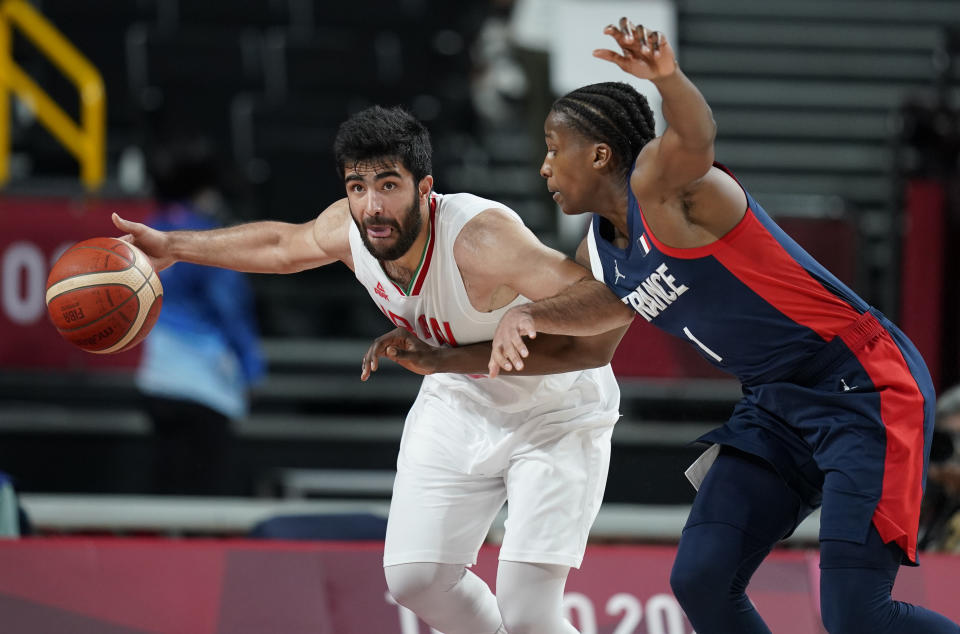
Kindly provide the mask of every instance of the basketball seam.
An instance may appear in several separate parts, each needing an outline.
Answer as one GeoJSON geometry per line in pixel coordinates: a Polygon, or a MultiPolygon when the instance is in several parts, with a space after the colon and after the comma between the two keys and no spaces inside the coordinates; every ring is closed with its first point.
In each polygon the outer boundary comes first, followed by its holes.
{"type": "MultiPolygon", "coordinates": [[[[58,280],[55,284],[58,284],[67,280],[74,279],[86,275],[105,273],[122,272],[136,267],[136,256],[133,260],[129,260],[118,253],[109,249],[105,249],[101,247],[83,246],[78,246],[69,250],[76,250],[87,249],[107,252],[118,256],[129,263],[126,267],[119,269],[112,269],[108,271],[86,272],[76,274],[64,277],[58,280]]],[[[54,285],[51,283],[47,290],[54,285]]],[[[153,274],[152,266],[151,268],[151,274],[153,274]]]]}
{"type": "MultiPolygon", "coordinates": [[[[49,285],[46,290],[49,294],[50,289],[69,280],[73,280],[85,276],[103,275],[107,274],[122,273],[134,268],[143,275],[142,269],[133,265],[122,269],[106,271],[87,272],[63,278],[54,283],[49,285]]],[[[80,287],[69,288],[50,297],[45,300],[47,305],[57,298],[65,294],[72,292],[81,288],[95,288],[107,286],[124,286],[132,289],[132,287],[119,282],[110,282],[108,283],[88,285],[80,287]]],[[[156,273],[151,266],[149,275],[144,276],[144,284],[148,283],[156,273]]],[[[136,289],[135,293],[139,292],[143,287],[142,285],[136,289]]]]}
{"type": "MultiPolygon", "coordinates": [[[[139,293],[149,282],[149,278],[145,278],[144,283],[139,287],[127,298],[118,304],[105,314],[83,325],[68,329],[63,329],[57,328],[57,330],[63,333],[70,333],[92,325],[107,317],[122,307],[132,299],[137,298],[139,303],[139,293]]],[[[83,287],[85,289],[89,289],[110,286],[121,286],[125,288],[132,288],[121,284],[97,284],[83,287]]],[[[71,290],[54,296],[51,301],[57,297],[77,289],[71,289],[71,290]]],[[[154,293],[155,299],[158,296],[154,293]]]]}
{"type": "MultiPolygon", "coordinates": [[[[88,245],[76,245],[68,250],[73,250],[88,249],[102,251],[116,255],[127,261],[132,265],[135,261],[136,257],[134,255],[134,261],[127,258],[113,249],[108,249],[103,247],[88,245]]],[[[129,249],[133,246],[128,243],[124,243],[129,249]]]]}

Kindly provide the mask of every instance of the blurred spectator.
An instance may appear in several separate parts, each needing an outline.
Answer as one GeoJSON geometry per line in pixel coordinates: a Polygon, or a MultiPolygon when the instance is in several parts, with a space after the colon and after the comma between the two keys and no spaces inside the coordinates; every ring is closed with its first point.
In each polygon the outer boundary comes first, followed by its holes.
{"type": "Polygon", "coordinates": [[[930,550],[960,552],[960,384],[944,392],[938,399],[936,423],[931,451],[927,486],[921,518],[920,547],[930,550]]]}
{"type": "Polygon", "coordinates": [[[543,119],[556,97],[550,85],[550,38],[556,35],[553,31],[553,14],[549,0],[513,0],[509,26],[510,35],[518,61],[523,69],[526,84],[525,123],[539,154],[543,147],[544,126],[543,119]]]}
{"type": "MultiPolygon", "coordinates": [[[[244,418],[248,412],[248,386],[263,376],[264,368],[250,287],[242,273],[180,262],[160,273],[165,296],[158,322],[144,343],[145,350],[135,379],[154,426],[155,445],[154,493],[217,495],[226,493],[226,458],[230,437],[230,421],[244,418]]],[[[149,166],[157,208],[148,224],[162,230],[214,229],[222,224],[217,217],[225,213],[216,160],[210,144],[202,139],[176,141],[156,151],[149,166]]]]}
{"type": "MultiPolygon", "coordinates": [[[[471,82],[473,103],[477,111],[487,123],[497,126],[517,118],[521,113],[522,105],[528,91],[528,81],[523,68],[517,60],[510,33],[510,15],[514,0],[491,0],[488,6],[489,12],[483,22],[473,46],[474,74],[471,82]]],[[[544,110],[536,115],[542,119],[544,110]]],[[[538,142],[542,136],[542,124],[541,133],[537,135],[538,142]]]]}

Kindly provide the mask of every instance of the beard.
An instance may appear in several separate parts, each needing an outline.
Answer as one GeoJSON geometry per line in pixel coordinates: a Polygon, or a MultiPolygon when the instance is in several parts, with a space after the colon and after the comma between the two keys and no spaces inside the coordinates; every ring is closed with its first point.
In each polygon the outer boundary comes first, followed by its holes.
{"type": "Polygon", "coordinates": [[[367,220],[359,221],[351,211],[351,215],[360,233],[363,243],[369,252],[379,261],[391,261],[402,257],[412,246],[416,240],[422,227],[423,221],[419,207],[418,193],[415,191],[413,200],[410,206],[403,215],[401,223],[387,217],[375,217],[368,224],[367,220]],[[372,243],[366,231],[367,224],[393,227],[396,235],[393,245],[378,247],[372,243]]]}

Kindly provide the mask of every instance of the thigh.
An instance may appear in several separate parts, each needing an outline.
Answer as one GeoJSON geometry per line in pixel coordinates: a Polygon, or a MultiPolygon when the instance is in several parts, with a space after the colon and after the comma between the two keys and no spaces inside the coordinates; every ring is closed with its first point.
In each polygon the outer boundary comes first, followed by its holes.
{"type": "Polygon", "coordinates": [[[790,534],[812,509],[804,503],[797,491],[790,487],[777,471],[763,459],[730,447],[723,447],[717,459],[708,472],[696,496],[685,528],[701,524],[720,523],[737,527],[759,543],[773,545],[790,534]]]}
{"type": "Polygon", "coordinates": [[[421,469],[415,472],[399,470],[394,485],[387,526],[384,559],[384,566],[415,562],[429,562],[459,564],[472,564],[476,562],[476,554],[487,536],[491,523],[507,497],[502,478],[466,476],[441,470],[430,471],[421,469]]]}
{"type": "Polygon", "coordinates": [[[611,427],[568,432],[548,443],[541,444],[514,457],[507,471],[508,513],[500,556],[501,560],[538,563],[577,567],[581,564],[589,532],[601,504],[609,467],[611,427]]]}
{"type": "Polygon", "coordinates": [[[463,426],[468,423],[441,404],[419,397],[407,418],[401,445],[388,520],[384,557],[384,566],[415,562],[430,562],[450,564],[472,564],[494,518],[506,499],[506,489],[502,475],[478,475],[469,473],[469,457],[464,455],[461,436],[463,426]]]}

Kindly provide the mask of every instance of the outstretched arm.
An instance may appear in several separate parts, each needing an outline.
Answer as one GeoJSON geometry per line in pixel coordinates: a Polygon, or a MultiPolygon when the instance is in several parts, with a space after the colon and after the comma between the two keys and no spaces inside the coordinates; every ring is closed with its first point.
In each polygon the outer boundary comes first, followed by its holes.
{"type": "Polygon", "coordinates": [[[332,204],[315,220],[302,224],[264,221],[205,231],[158,231],[143,224],[126,220],[114,213],[112,218],[115,226],[127,234],[122,237],[144,251],[158,271],[180,261],[247,272],[266,273],[290,273],[327,264],[339,259],[346,261],[349,256],[348,230],[350,219],[345,199],[332,204]]]}

